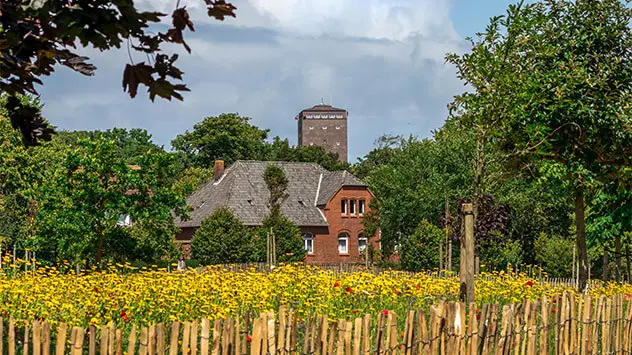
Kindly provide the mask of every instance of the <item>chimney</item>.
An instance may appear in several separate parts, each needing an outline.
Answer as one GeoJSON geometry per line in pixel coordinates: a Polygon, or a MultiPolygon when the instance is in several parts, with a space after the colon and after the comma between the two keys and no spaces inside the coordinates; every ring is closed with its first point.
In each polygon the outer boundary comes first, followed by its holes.
{"type": "Polygon", "coordinates": [[[214,165],[214,178],[216,181],[220,179],[224,173],[224,161],[222,160],[215,160],[214,165]]]}

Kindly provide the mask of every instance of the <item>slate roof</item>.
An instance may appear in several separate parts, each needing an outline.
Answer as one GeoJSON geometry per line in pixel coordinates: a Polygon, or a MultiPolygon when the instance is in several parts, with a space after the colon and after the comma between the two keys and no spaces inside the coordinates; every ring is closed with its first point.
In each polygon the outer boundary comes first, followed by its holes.
{"type": "Polygon", "coordinates": [[[224,175],[217,181],[210,181],[187,198],[187,204],[192,206],[194,210],[190,214],[191,219],[187,221],[176,220],[176,225],[181,228],[188,227],[198,227],[203,219],[212,214],[215,209],[221,206],[229,208],[235,216],[241,219],[244,224],[255,226],[260,225],[269,212],[267,205],[269,193],[263,177],[264,172],[268,165],[273,164],[283,169],[289,181],[288,188],[288,197],[282,205],[282,212],[295,223],[300,226],[328,226],[326,219],[317,206],[326,204],[342,185],[353,186],[368,186],[348,172],[330,172],[319,165],[312,163],[245,161],[238,161],[226,169],[224,175]]]}

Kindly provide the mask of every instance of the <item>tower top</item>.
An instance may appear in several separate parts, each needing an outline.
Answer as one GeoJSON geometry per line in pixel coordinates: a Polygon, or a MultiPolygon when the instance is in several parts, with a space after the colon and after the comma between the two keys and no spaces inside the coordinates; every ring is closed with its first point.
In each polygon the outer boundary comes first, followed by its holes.
{"type": "Polygon", "coordinates": [[[331,112],[343,113],[347,113],[347,111],[343,109],[337,108],[330,105],[327,105],[323,103],[322,103],[309,108],[302,110],[299,115],[300,117],[302,113],[313,112],[320,112],[324,111],[331,112]]]}

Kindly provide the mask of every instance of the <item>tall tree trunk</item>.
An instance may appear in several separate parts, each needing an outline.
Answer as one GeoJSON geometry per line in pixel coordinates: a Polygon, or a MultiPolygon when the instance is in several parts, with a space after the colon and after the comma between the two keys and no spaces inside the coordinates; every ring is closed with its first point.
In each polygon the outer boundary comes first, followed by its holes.
{"type": "Polygon", "coordinates": [[[609,279],[609,256],[607,250],[604,248],[603,256],[602,261],[603,266],[602,269],[602,280],[605,281],[609,279]]]}
{"type": "Polygon", "coordinates": [[[615,243],[616,269],[616,273],[615,273],[617,281],[621,281],[622,267],[622,258],[621,241],[621,237],[622,236],[619,235],[615,236],[615,243]]]}
{"type": "Polygon", "coordinates": [[[580,185],[575,188],[575,209],[576,239],[578,254],[579,269],[578,282],[578,289],[580,293],[585,289],[587,282],[587,267],[588,263],[585,228],[585,220],[584,193],[583,186],[580,185]]]}

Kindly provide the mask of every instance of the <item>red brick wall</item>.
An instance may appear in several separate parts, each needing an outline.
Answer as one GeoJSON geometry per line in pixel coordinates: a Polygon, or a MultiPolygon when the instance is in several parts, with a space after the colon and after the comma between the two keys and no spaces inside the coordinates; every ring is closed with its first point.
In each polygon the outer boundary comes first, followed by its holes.
{"type": "MultiPolygon", "coordinates": [[[[358,207],[356,202],[356,215],[341,215],[341,200],[365,200],[365,213],[368,212],[368,204],[372,197],[373,197],[367,188],[343,187],[329,202],[325,207],[323,211],[330,226],[319,230],[303,230],[314,233],[314,250],[313,254],[307,256],[306,261],[309,263],[360,263],[364,261],[358,250],[358,237],[364,228],[362,224],[363,217],[357,214],[358,207]],[[348,254],[340,254],[338,250],[338,233],[345,232],[349,234],[348,250],[348,254]]],[[[379,244],[374,236],[368,239],[375,248],[379,248],[379,244]]]]}

